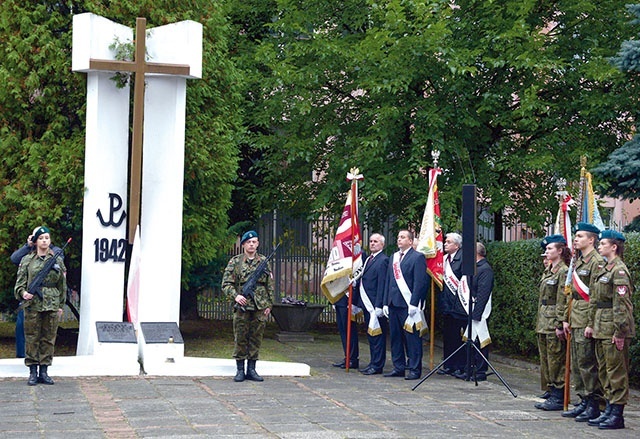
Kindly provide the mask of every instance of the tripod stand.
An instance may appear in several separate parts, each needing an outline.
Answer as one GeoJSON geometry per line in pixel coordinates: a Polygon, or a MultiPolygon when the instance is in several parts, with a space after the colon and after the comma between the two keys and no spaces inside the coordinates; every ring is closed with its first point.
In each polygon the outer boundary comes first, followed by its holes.
{"type": "MultiPolygon", "coordinates": [[[[415,385],[412,389],[413,391],[442,367],[448,360],[456,355],[461,349],[466,348],[466,380],[469,381],[472,377],[477,387],[478,384],[476,372],[477,372],[477,364],[472,359],[472,355],[474,348],[477,353],[504,385],[515,398],[517,395],[484,355],[479,347],[474,343],[472,333],[472,315],[474,300],[471,294],[468,301],[467,332],[465,343],[461,345],[451,354],[440,363],[415,385]]],[[[469,275],[469,284],[473,278],[469,275]]]]}

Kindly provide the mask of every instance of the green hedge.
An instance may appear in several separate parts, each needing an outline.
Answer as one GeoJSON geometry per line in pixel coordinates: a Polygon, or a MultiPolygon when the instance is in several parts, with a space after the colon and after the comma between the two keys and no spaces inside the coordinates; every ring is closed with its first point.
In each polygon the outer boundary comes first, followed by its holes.
{"type": "MultiPolygon", "coordinates": [[[[492,297],[492,312],[489,322],[489,326],[494,349],[506,354],[533,359],[539,358],[535,333],[535,326],[538,298],[538,283],[543,270],[541,255],[540,239],[513,242],[495,242],[487,244],[487,258],[493,268],[495,275],[495,285],[492,297]]],[[[630,271],[634,283],[638,283],[637,289],[640,288],[640,233],[627,233],[626,238],[624,259],[630,271]]],[[[637,338],[632,341],[630,352],[631,362],[631,380],[635,385],[640,384],[640,340],[637,338]]],[[[632,297],[637,331],[640,333],[640,292],[635,291],[632,297]]]]}

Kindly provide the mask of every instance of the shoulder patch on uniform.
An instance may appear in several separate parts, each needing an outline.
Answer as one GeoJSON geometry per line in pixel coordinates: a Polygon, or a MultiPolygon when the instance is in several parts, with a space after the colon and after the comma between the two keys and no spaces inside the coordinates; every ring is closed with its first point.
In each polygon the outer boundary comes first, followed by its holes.
{"type": "Polygon", "coordinates": [[[619,270],[618,273],[619,275],[627,277],[625,276],[627,275],[626,272],[623,270],[619,270]]]}
{"type": "Polygon", "coordinates": [[[627,292],[628,289],[626,285],[622,285],[617,287],[617,291],[620,296],[624,296],[627,292]]]}

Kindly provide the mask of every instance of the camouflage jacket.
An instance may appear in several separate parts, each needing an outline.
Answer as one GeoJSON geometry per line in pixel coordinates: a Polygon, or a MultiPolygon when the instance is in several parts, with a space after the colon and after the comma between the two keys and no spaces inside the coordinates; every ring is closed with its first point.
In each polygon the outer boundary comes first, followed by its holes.
{"type": "MultiPolygon", "coordinates": [[[[241,293],[243,285],[266,256],[259,254],[253,259],[248,258],[242,253],[231,258],[225,269],[222,280],[222,291],[230,300],[235,302],[235,297],[241,293]]],[[[249,300],[245,309],[249,311],[256,310],[261,310],[272,307],[274,300],[273,290],[274,291],[273,281],[270,269],[267,269],[267,272],[258,280],[254,294],[254,300],[249,300]]]]}
{"type": "MultiPolygon", "coordinates": [[[[598,274],[600,270],[604,265],[604,260],[595,249],[588,254],[577,258],[574,271],[589,289],[589,293],[593,295],[594,285],[598,274]]],[[[575,288],[575,286],[572,281],[572,290],[573,300],[571,314],[568,320],[572,328],[585,328],[587,325],[589,310],[589,302],[581,298],[575,288]]]]}
{"type": "Polygon", "coordinates": [[[538,314],[537,318],[536,329],[536,333],[555,333],[555,328],[562,328],[562,321],[566,306],[567,298],[564,293],[564,287],[567,276],[568,268],[564,262],[560,261],[555,267],[548,266],[543,273],[539,286],[538,314]]]}
{"type": "Polygon", "coordinates": [[[620,338],[635,337],[635,328],[631,298],[633,287],[627,267],[621,259],[617,257],[607,263],[598,274],[589,304],[589,318],[588,325],[594,329],[594,337],[598,339],[609,339],[613,336],[620,338]]]}
{"type": "MultiPolygon", "coordinates": [[[[67,289],[66,280],[66,268],[61,257],[57,257],[57,262],[50,271],[43,282],[41,290],[43,295],[43,301],[36,295],[31,299],[32,303],[29,304],[29,308],[34,311],[56,311],[64,306],[66,299],[66,293],[67,289]]],[[[18,268],[17,279],[14,291],[15,297],[22,302],[23,295],[32,279],[39,273],[46,261],[53,257],[53,253],[51,250],[44,258],[38,257],[36,252],[31,252],[23,257],[18,268]]]]}

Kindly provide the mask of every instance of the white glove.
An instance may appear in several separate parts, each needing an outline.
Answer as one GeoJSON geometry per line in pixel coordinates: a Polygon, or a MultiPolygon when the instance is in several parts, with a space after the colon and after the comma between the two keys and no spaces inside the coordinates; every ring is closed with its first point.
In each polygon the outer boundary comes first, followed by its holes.
{"type": "Polygon", "coordinates": [[[354,315],[354,316],[359,314],[362,313],[362,309],[359,307],[354,305],[353,304],[351,309],[352,311],[352,315],[354,315]]]}
{"type": "Polygon", "coordinates": [[[408,312],[409,316],[413,317],[419,310],[420,309],[416,306],[410,305],[409,306],[408,312]]]}
{"type": "Polygon", "coordinates": [[[379,308],[375,308],[374,310],[375,314],[378,318],[383,317],[384,314],[383,309],[379,308]]]}
{"type": "Polygon", "coordinates": [[[384,305],[382,309],[383,315],[388,318],[389,316],[389,309],[387,305],[384,305]]]}

